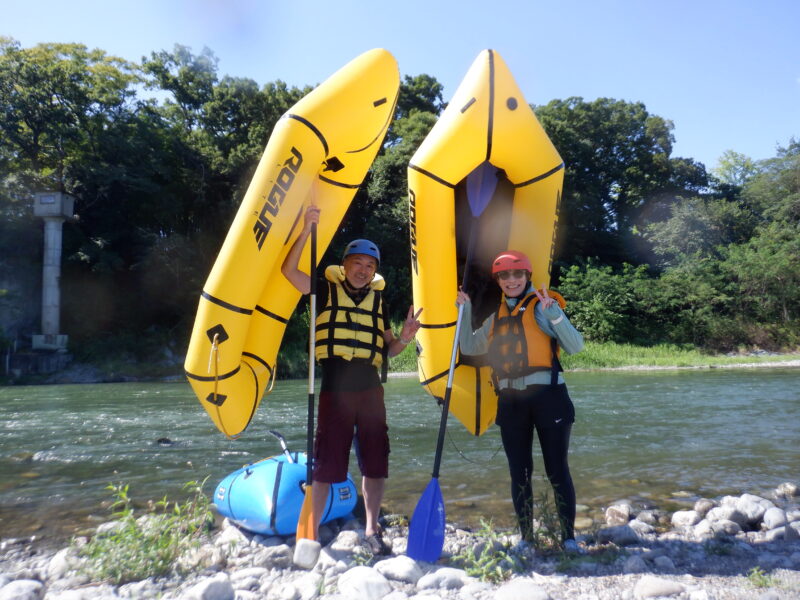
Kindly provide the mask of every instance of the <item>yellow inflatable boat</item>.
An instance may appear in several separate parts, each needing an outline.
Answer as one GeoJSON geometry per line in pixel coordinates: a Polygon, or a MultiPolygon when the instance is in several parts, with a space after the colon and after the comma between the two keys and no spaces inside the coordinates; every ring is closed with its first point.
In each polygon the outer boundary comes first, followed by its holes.
{"type": "MultiPolygon", "coordinates": [[[[532,280],[537,286],[548,285],[563,177],[563,162],[516,84],[504,60],[493,50],[481,51],[436,124],[415,153],[408,168],[413,290],[415,306],[423,307],[422,327],[418,333],[418,372],[421,383],[433,397],[444,398],[457,319],[456,294],[466,269],[469,273],[467,291],[472,298],[475,328],[497,308],[500,297],[499,289],[491,280],[491,261],[501,250],[512,249],[527,253],[533,264],[532,280]],[[479,216],[469,204],[466,176],[486,167],[489,162],[498,172],[495,190],[479,216]],[[465,265],[470,235],[474,237],[471,264],[465,265]]],[[[490,368],[480,358],[463,356],[457,360],[449,409],[472,434],[481,435],[494,421],[498,401],[491,382],[490,368]]]]}
{"type": "MultiPolygon", "coordinates": [[[[387,50],[373,49],[351,61],[298,102],[277,122],[263,155],[202,292],[184,368],[192,388],[218,429],[228,436],[237,436],[248,426],[276,370],[276,358],[285,327],[301,295],[279,272],[285,256],[302,228],[302,213],[312,199],[322,208],[323,217],[318,227],[318,257],[322,256],[381,145],[393,115],[399,88],[399,71],[396,61],[387,50]]],[[[300,263],[308,268],[310,259],[307,245],[300,263]]]]}

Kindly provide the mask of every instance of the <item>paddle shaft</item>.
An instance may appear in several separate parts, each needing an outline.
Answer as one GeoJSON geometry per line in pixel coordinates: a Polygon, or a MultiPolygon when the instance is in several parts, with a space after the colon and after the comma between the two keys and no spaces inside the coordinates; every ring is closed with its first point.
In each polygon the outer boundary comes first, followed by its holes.
{"type": "Polygon", "coordinates": [[[312,222],[311,231],[310,254],[310,293],[309,297],[310,315],[309,338],[308,412],[307,421],[307,465],[306,486],[312,485],[312,468],[314,426],[314,412],[315,396],[314,392],[315,380],[315,334],[317,278],[316,274],[317,254],[317,224],[312,222]]]}
{"type": "MultiPolygon", "coordinates": [[[[463,317],[464,305],[459,305],[454,339],[453,343],[446,387],[443,404],[432,476],[434,478],[438,478],[443,451],[444,438],[449,411],[449,407],[452,390],[456,360],[458,352],[458,343],[463,317]]],[[[471,224],[467,252],[467,257],[465,262],[461,288],[464,289],[468,280],[469,267],[473,257],[476,233],[476,225],[477,217],[473,216],[471,224]]]]}
{"type": "Polygon", "coordinates": [[[295,461],[291,455],[291,453],[288,448],[286,441],[283,435],[278,432],[274,430],[269,430],[268,433],[272,435],[278,439],[283,451],[284,455],[286,456],[289,463],[295,463],[295,461]]]}

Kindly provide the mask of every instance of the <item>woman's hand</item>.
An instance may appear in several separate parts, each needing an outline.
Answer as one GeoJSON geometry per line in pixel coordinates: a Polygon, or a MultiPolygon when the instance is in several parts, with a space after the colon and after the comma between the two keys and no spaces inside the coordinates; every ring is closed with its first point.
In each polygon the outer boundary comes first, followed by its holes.
{"type": "Polygon", "coordinates": [[[552,306],[557,301],[553,298],[549,297],[547,289],[545,285],[542,285],[541,293],[534,288],[534,292],[538,298],[541,304],[542,308],[546,309],[552,306]]]}
{"type": "Polygon", "coordinates": [[[456,304],[459,305],[463,305],[468,302],[470,302],[470,299],[469,295],[460,288],[459,289],[456,300],[456,304]]]}

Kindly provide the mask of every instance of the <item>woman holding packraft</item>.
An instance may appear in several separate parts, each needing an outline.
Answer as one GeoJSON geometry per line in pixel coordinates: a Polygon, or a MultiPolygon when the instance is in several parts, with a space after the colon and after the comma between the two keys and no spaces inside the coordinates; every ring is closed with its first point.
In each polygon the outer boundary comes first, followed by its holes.
{"type": "MultiPolygon", "coordinates": [[[[579,552],[574,536],[576,497],[568,463],[569,442],[575,411],[565,385],[559,360],[560,348],[572,355],[583,348],[583,339],[562,311],[566,303],[560,295],[544,288],[537,290],[530,281],[532,269],[530,260],[523,253],[509,250],[499,254],[492,263],[492,276],[501,289],[503,295],[498,309],[476,330],[462,326],[459,343],[461,353],[467,355],[487,355],[499,396],[496,423],[499,427],[511,478],[511,494],[523,541],[533,541],[533,492],[531,479],[533,471],[533,435],[536,430],[547,476],[553,488],[564,548],[568,552],[579,552]]],[[[471,323],[470,297],[461,289],[457,296],[457,303],[464,306],[463,323],[471,323]]]]}

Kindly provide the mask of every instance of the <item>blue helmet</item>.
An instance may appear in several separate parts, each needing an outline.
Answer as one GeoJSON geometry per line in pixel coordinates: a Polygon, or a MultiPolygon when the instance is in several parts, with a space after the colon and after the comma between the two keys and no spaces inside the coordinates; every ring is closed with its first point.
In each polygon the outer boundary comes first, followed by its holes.
{"type": "Polygon", "coordinates": [[[361,254],[373,257],[380,264],[380,252],[376,244],[366,239],[356,239],[349,243],[344,250],[343,259],[352,254],[361,254]]]}

